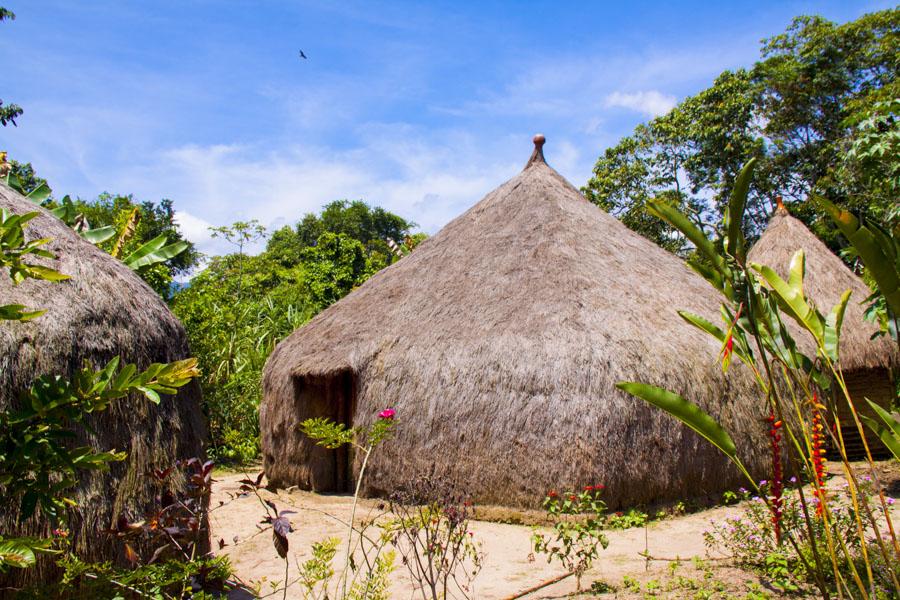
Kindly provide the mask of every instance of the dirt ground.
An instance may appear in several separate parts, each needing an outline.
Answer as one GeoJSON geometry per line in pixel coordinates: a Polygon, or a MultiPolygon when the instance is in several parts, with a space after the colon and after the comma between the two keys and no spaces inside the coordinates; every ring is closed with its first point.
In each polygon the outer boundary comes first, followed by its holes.
{"type": "MultiPolygon", "coordinates": [[[[642,598],[651,595],[662,598],[745,598],[749,592],[764,592],[775,598],[781,596],[765,579],[731,566],[726,557],[708,552],[702,535],[713,520],[717,521],[741,511],[738,506],[715,508],[653,522],[646,527],[608,532],[609,546],[584,577],[581,584],[588,589],[593,581],[602,581],[616,588],[603,597],[642,598]]],[[[227,544],[220,552],[229,556],[240,580],[266,594],[276,589],[285,579],[284,564],[273,547],[271,530],[259,524],[265,512],[257,495],[240,493],[240,473],[222,473],[217,476],[212,501],[214,506],[225,504],[211,513],[213,540],[223,539],[227,544]]],[[[476,519],[469,525],[474,537],[483,544],[484,558],[483,567],[474,583],[474,598],[488,600],[510,598],[566,574],[558,564],[548,564],[545,558],[531,556],[531,526],[480,520],[511,514],[498,508],[476,509],[476,519]]],[[[272,493],[261,489],[261,498],[275,503],[279,510],[297,511],[289,517],[295,530],[289,536],[290,581],[296,577],[296,565],[311,558],[311,544],[332,537],[346,539],[346,523],[350,517],[352,497],[348,495],[322,495],[295,490],[272,493]]],[[[396,570],[391,577],[391,597],[401,599],[423,597],[415,589],[405,567],[398,559],[396,570]]],[[[523,596],[531,599],[572,597],[577,587],[574,579],[569,577],[523,596]]],[[[356,521],[378,512],[378,500],[361,500],[356,521]]],[[[886,488],[896,496],[897,468],[886,469],[880,474],[886,488]]],[[[334,563],[338,572],[343,567],[345,553],[339,551],[334,563]]],[[[297,585],[288,590],[288,598],[302,598],[297,585]]],[[[529,521],[529,513],[518,513],[513,521],[529,521]]],[[[280,599],[282,591],[272,596],[280,599]]]]}

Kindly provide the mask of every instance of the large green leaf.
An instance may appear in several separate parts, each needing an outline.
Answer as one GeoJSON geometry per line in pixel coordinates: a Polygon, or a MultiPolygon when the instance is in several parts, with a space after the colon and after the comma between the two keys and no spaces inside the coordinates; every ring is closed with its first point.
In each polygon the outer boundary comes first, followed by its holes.
{"type": "Polygon", "coordinates": [[[51,196],[51,189],[46,182],[42,182],[25,197],[37,204],[41,204],[51,196]]]}
{"type": "Polygon", "coordinates": [[[837,362],[839,359],[839,345],[840,335],[844,314],[851,294],[851,290],[845,291],[837,305],[834,306],[832,310],[826,318],[824,326],[824,349],[827,355],[832,362],[837,362]]]}
{"type": "Polygon", "coordinates": [[[751,158],[744,166],[735,181],[726,215],[727,225],[727,250],[728,254],[738,259],[742,264],[745,257],[745,239],[741,227],[748,194],[753,172],[756,162],[756,158],[751,158]]]}
{"type": "Polygon", "coordinates": [[[116,229],[112,226],[106,226],[93,229],[90,229],[80,232],[81,237],[93,244],[99,244],[108,240],[116,234],[116,229]]]}
{"type": "Polygon", "coordinates": [[[667,222],[684,234],[709,261],[718,269],[724,268],[724,259],[716,250],[714,245],[699,228],[694,225],[689,219],[673,206],[663,201],[653,199],[647,202],[648,210],[651,214],[667,222]]]}
{"type": "Polygon", "coordinates": [[[24,305],[14,304],[10,304],[8,305],[0,305],[0,320],[11,320],[23,322],[31,320],[40,316],[46,312],[45,310],[31,311],[26,311],[24,305]]]}
{"type": "Polygon", "coordinates": [[[802,249],[796,252],[791,259],[789,281],[785,281],[770,267],[754,263],[750,265],[757,271],[768,285],[777,299],[780,307],[790,316],[813,335],[818,342],[822,343],[824,334],[822,322],[817,312],[810,306],[805,297],[802,286],[805,267],[805,255],[802,249]]]}
{"type": "Polygon", "coordinates": [[[644,400],[666,411],[705,438],[731,459],[736,460],[737,456],[736,446],[727,431],[723,428],[709,415],[697,406],[671,391],[651,385],[634,382],[620,382],[615,385],[626,392],[644,400]]]}
{"type": "Polygon", "coordinates": [[[884,236],[876,236],[851,213],[836,206],[824,198],[816,197],[817,202],[822,205],[832,218],[838,227],[854,248],[865,265],[894,314],[900,314],[900,275],[895,261],[890,258],[893,252],[892,244],[888,245],[884,236]]]}
{"type": "Polygon", "coordinates": [[[9,566],[19,568],[26,568],[32,566],[35,562],[35,554],[31,547],[25,543],[19,543],[15,538],[0,541],[0,567],[9,566]]]}
{"type": "Polygon", "coordinates": [[[186,250],[189,246],[188,242],[181,241],[166,245],[167,239],[164,233],[143,245],[127,256],[122,259],[126,265],[135,270],[163,262],[177,255],[186,250]]]}
{"type": "Polygon", "coordinates": [[[864,422],[871,431],[875,433],[885,446],[890,450],[896,459],[900,460],[900,437],[889,427],[875,419],[865,415],[859,415],[860,419],[864,422]]]}

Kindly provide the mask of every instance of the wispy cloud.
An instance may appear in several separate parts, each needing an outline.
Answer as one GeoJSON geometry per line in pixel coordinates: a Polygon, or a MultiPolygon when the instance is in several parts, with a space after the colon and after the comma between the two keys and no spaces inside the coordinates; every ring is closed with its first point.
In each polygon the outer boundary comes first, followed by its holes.
{"type": "Polygon", "coordinates": [[[675,96],[668,94],[664,94],[656,90],[627,93],[618,91],[607,95],[604,101],[604,106],[623,108],[642,113],[650,117],[655,117],[664,114],[674,107],[677,100],[675,96]]]}

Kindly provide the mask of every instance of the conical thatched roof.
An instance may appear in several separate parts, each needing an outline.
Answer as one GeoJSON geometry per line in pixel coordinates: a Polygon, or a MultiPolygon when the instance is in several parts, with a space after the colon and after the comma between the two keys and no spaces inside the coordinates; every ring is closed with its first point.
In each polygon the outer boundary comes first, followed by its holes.
{"type": "MultiPolygon", "coordinates": [[[[17,403],[20,394],[40,374],[57,374],[68,378],[88,358],[99,368],[116,355],[143,368],[154,362],[168,362],[190,356],[184,330],[160,297],[125,265],[81,238],[60,220],[4,185],[0,185],[0,207],[17,214],[37,211],[41,213],[26,226],[27,239],[52,238],[46,246],[59,259],[39,261],[72,277],[69,281],[58,283],[28,280],[14,287],[6,273],[0,278],[0,304],[16,303],[47,310],[46,314],[28,323],[0,323],[0,408],[17,403]]],[[[115,559],[112,540],[99,532],[111,526],[119,513],[140,518],[153,501],[150,468],[170,465],[178,458],[201,455],[205,440],[205,429],[199,405],[199,385],[191,382],[175,396],[164,396],[158,406],[140,396],[115,401],[110,408],[90,421],[95,433],[84,433],[83,439],[100,449],[127,451],[126,462],[114,463],[109,473],[83,474],[76,495],[79,504],[69,522],[76,551],[89,560],[115,559]]],[[[16,508],[6,503],[0,510],[0,531],[5,535],[47,532],[46,524],[33,520],[23,526],[16,525],[16,508]]],[[[15,574],[39,578],[39,570],[32,569],[15,574]]]]}
{"type": "Polygon", "coordinates": [[[315,380],[351,376],[354,393],[353,424],[369,424],[380,408],[395,407],[399,421],[395,437],[374,453],[367,476],[367,493],[388,492],[424,474],[456,481],[476,502],[534,506],[549,489],[603,483],[611,505],[697,496],[739,483],[737,473],[711,445],[661,412],[615,389],[619,380],[644,381],[677,390],[719,417],[738,441],[752,470],[759,471],[766,464],[760,419],[763,410],[748,374],[739,366],[724,378],[717,362],[718,344],[677,317],[676,309],[683,308],[717,319],[719,301],[711,288],[678,259],[632,231],[588,201],[544,161],[539,143],[526,168],[395,264],[382,271],[280,343],[266,364],[260,417],[266,474],[275,485],[316,487],[317,452],[296,427],[306,417],[328,414],[330,398],[307,398],[303,393],[315,380]]]}
{"type": "MultiPolygon", "coordinates": [[[[823,314],[828,314],[847,289],[852,290],[841,329],[840,353],[841,367],[845,370],[888,368],[900,364],[896,346],[886,335],[872,341],[871,337],[877,330],[877,326],[864,320],[865,305],[860,303],[872,293],[867,285],[813,233],[799,220],[791,216],[784,207],[780,206],[776,210],[764,233],[748,253],[748,261],[768,265],[787,280],[790,261],[799,248],[804,250],[806,271],[804,281],[804,291],[823,314]]],[[[794,336],[807,354],[814,355],[815,350],[807,334],[801,333],[792,321],[788,323],[795,331],[794,336]]]]}

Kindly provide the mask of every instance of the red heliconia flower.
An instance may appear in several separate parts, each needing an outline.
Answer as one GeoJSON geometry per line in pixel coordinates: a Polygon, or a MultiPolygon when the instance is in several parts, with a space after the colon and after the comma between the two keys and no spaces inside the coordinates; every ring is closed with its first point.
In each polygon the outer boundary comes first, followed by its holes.
{"type": "Polygon", "coordinates": [[[395,410],[391,408],[387,408],[380,412],[378,416],[381,419],[388,420],[392,420],[396,414],[395,410]]]}
{"type": "Polygon", "coordinates": [[[811,462],[813,466],[815,481],[815,488],[812,493],[819,500],[816,511],[817,516],[821,517],[824,513],[825,494],[825,490],[824,486],[826,473],[824,456],[826,452],[824,445],[824,423],[819,409],[824,407],[818,403],[817,395],[814,393],[812,401],[813,406],[812,411],[811,462]]]}
{"type": "Polygon", "coordinates": [[[734,318],[727,331],[725,339],[720,353],[721,357],[722,370],[726,372],[730,364],[733,351],[734,340],[733,339],[733,331],[739,318],[744,304],[740,304],[734,318]]]}
{"type": "Polygon", "coordinates": [[[584,489],[585,492],[589,492],[594,490],[594,486],[592,485],[587,485],[589,486],[585,486],[584,489]]]}
{"type": "Polygon", "coordinates": [[[548,493],[548,497],[550,498],[554,498],[558,497],[558,493],[554,490],[550,490],[548,493]]]}

